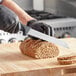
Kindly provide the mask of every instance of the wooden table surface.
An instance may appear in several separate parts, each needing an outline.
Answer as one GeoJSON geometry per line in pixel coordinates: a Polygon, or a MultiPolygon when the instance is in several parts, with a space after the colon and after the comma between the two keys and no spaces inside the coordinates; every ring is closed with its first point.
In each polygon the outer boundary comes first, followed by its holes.
{"type": "MultiPolygon", "coordinates": [[[[66,69],[70,68],[68,69],[72,68],[76,68],[76,64],[68,65],[60,65],[57,61],[56,59],[58,58],[54,58],[42,59],[35,59],[22,54],[19,48],[20,43],[9,43],[7,44],[0,44],[0,76],[55,76],[53,75],[52,75],[52,71],[55,70],[57,70],[53,72],[55,73],[55,72],[59,73],[57,71],[62,69],[66,69]]],[[[61,55],[68,54],[72,52],[75,52],[76,54],[76,39],[74,38],[69,38],[67,39],[61,39],[64,41],[69,45],[69,49],[61,47],[62,46],[58,46],[60,51],[59,57],[61,55]]]]}

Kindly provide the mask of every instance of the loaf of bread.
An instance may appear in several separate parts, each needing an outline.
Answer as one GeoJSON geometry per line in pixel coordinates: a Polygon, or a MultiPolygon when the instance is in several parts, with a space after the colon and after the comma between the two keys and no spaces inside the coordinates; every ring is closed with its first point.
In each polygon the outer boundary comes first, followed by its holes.
{"type": "Polygon", "coordinates": [[[60,56],[57,58],[58,62],[63,65],[72,64],[76,63],[76,53],[71,53],[71,54],[60,56]]]}
{"type": "Polygon", "coordinates": [[[57,46],[52,43],[47,42],[47,41],[38,40],[32,39],[28,39],[24,41],[20,44],[21,53],[22,52],[24,54],[34,58],[41,59],[48,58],[52,58],[58,56],[59,52],[59,50],[57,46]]]}

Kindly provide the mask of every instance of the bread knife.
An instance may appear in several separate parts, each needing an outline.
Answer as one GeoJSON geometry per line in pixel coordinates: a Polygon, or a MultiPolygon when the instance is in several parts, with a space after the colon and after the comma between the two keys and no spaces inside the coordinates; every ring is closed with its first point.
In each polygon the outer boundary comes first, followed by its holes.
{"type": "Polygon", "coordinates": [[[36,38],[40,38],[39,39],[47,41],[55,44],[58,45],[62,46],[66,48],[69,48],[67,43],[59,39],[45,34],[35,30],[27,26],[26,27],[26,35],[28,36],[32,36],[36,38]]]}

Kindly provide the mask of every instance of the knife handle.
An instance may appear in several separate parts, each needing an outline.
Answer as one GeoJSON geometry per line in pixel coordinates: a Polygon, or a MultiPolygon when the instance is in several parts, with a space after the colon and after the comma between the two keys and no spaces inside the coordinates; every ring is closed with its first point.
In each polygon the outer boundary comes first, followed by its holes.
{"type": "Polygon", "coordinates": [[[48,30],[47,35],[52,36],[54,36],[54,31],[53,27],[49,26],[48,25],[48,30]]]}

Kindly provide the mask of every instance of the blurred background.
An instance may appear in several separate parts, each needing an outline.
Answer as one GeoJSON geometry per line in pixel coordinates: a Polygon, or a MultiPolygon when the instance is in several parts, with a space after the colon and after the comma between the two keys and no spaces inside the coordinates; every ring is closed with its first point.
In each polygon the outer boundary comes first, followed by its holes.
{"type": "MultiPolygon", "coordinates": [[[[50,12],[58,15],[63,15],[67,16],[76,17],[76,0],[43,0],[44,3],[41,4],[45,4],[44,5],[43,9],[44,7],[44,11],[50,12]]],[[[18,0],[19,1],[15,0],[14,1],[18,4],[25,10],[35,9],[34,8],[34,6],[33,1],[37,2],[37,0],[18,0]]],[[[40,4],[36,3],[37,6],[40,7],[38,5],[40,4]]],[[[38,0],[38,1],[42,2],[42,0],[38,0]]]]}

